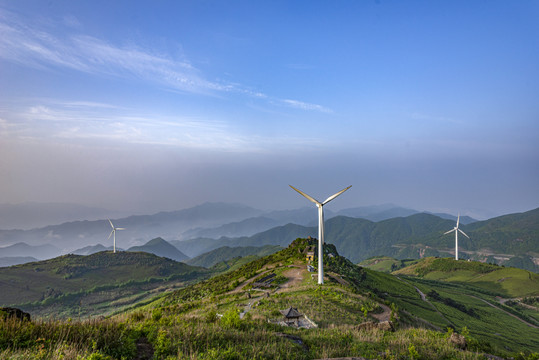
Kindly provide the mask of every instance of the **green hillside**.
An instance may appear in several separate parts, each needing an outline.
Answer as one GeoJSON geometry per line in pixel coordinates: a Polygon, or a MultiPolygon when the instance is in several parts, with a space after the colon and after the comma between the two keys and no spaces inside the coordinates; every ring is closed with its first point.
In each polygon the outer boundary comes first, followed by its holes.
{"type": "Polygon", "coordinates": [[[414,264],[394,272],[397,275],[406,275],[417,276],[429,280],[436,280],[452,282],[466,283],[485,290],[498,293],[505,297],[512,297],[539,296],[539,274],[524,270],[510,267],[502,267],[495,265],[481,263],[473,261],[457,261],[453,259],[443,258],[426,258],[414,264]]]}
{"type": "Polygon", "coordinates": [[[100,252],[88,256],[74,255],[67,255],[48,260],[9,267],[0,269],[0,306],[14,305],[35,314],[60,316],[87,315],[94,315],[113,312],[136,301],[152,297],[170,287],[184,286],[186,282],[192,281],[202,276],[208,276],[207,270],[142,252],[100,252]]]}
{"type": "Polygon", "coordinates": [[[379,256],[370,258],[359,263],[358,265],[372,270],[385,272],[389,273],[405,267],[414,264],[420,260],[416,259],[404,259],[400,260],[385,256],[379,256]]]}
{"type": "Polygon", "coordinates": [[[247,247],[231,247],[225,246],[208,252],[186,261],[185,262],[190,265],[210,268],[218,263],[238,257],[244,257],[249,255],[253,255],[257,257],[260,257],[272,254],[282,249],[282,247],[275,245],[267,245],[260,247],[251,246],[247,247]]]}
{"type": "Polygon", "coordinates": [[[479,222],[473,223],[464,227],[465,231],[469,235],[473,234],[473,240],[475,247],[482,248],[488,248],[499,252],[519,255],[530,252],[539,252],[539,208],[526,212],[506,215],[479,222]]]}
{"type": "Polygon", "coordinates": [[[60,354],[70,358],[87,359],[143,359],[142,355],[151,353],[152,359],[312,359],[353,357],[397,359],[487,359],[487,354],[524,359],[535,359],[539,350],[539,322],[519,308],[498,304],[497,293],[465,284],[428,280],[417,276],[393,275],[358,267],[337,253],[335,246],[324,244],[325,284],[320,286],[306,267],[306,252],[316,246],[316,240],[297,239],[285,249],[273,254],[247,263],[225,273],[175,291],[165,293],[151,301],[136,304],[105,320],[49,322],[15,325],[13,320],[0,320],[0,358],[34,358],[51,359],[60,354]],[[301,322],[310,326],[302,329],[280,325],[284,315],[279,311],[292,307],[305,316],[301,322]],[[461,345],[451,341],[453,331],[462,334],[461,345]],[[272,281],[259,286],[270,274],[272,281]]]}
{"type": "MultiPolygon", "coordinates": [[[[485,291],[470,285],[449,284],[438,281],[430,281],[426,284],[415,278],[400,277],[360,268],[341,256],[328,256],[338,252],[332,244],[325,244],[326,283],[320,288],[305,269],[304,249],[307,244],[315,245],[314,241],[296,240],[291,246],[277,253],[248,263],[236,270],[175,292],[137,310],[155,313],[157,308],[164,314],[178,306],[182,309],[193,307],[192,311],[182,311],[185,317],[202,316],[212,308],[216,313],[225,314],[232,309],[242,310],[249,301],[246,295],[249,290],[253,291],[249,285],[251,279],[259,277],[270,272],[294,282],[294,286],[279,290],[279,285],[270,291],[276,293],[265,299],[264,292],[255,291],[253,297],[262,296],[250,312],[251,319],[267,321],[278,314],[277,310],[291,306],[296,306],[318,325],[318,329],[292,333],[304,339],[310,339],[315,343],[325,336],[332,336],[336,339],[342,338],[338,349],[332,348],[330,352],[331,356],[368,356],[369,352],[360,345],[355,345],[360,352],[354,352],[344,339],[359,340],[354,332],[350,333],[350,327],[365,321],[364,310],[367,310],[367,319],[377,320],[377,312],[381,312],[380,319],[390,318],[392,303],[403,330],[398,334],[405,337],[411,329],[423,328],[434,330],[433,334],[439,334],[449,327],[470,333],[470,338],[478,350],[500,353],[511,351],[539,351],[539,328],[530,326],[527,322],[534,326],[539,325],[539,320],[519,308],[493,307],[485,302],[496,304],[501,293],[485,291]],[[437,299],[421,298],[417,288],[423,289],[425,293],[436,291],[437,299]],[[299,279],[292,276],[295,272],[300,273],[299,279]],[[501,329],[499,323],[504,323],[506,327],[501,329]],[[515,318],[513,312],[524,319],[515,318]],[[500,337],[506,339],[500,343],[500,337]]],[[[373,348],[378,348],[380,352],[388,343],[369,344],[373,348]]],[[[322,357],[315,350],[308,358],[322,357]]],[[[457,358],[455,353],[447,358],[457,358]]],[[[427,358],[435,357],[431,354],[427,358]]]]}
{"type": "MultiPolygon", "coordinates": [[[[365,220],[340,217],[329,219],[325,228],[328,242],[335,244],[341,253],[354,262],[359,262],[373,256],[390,256],[400,259],[433,256],[446,256],[454,251],[454,237],[442,234],[455,226],[453,221],[442,219],[436,216],[424,213],[420,213],[403,218],[395,218],[373,223],[365,220]]],[[[507,215],[492,219],[460,226],[471,238],[460,237],[459,246],[462,252],[461,256],[484,261],[488,258],[485,254],[503,254],[509,258],[516,255],[533,254],[539,257],[539,209],[523,213],[507,215]]],[[[528,259],[526,265],[531,266],[528,259]]],[[[523,263],[517,261],[516,266],[523,263]]]]}

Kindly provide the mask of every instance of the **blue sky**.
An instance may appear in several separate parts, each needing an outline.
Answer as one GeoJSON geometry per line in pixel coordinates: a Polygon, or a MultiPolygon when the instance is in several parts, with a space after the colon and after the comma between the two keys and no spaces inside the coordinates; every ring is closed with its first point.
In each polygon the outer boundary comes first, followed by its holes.
{"type": "Polygon", "coordinates": [[[0,203],[41,202],[70,202],[140,213],[179,209],[210,201],[234,201],[265,209],[295,208],[309,204],[288,187],[289,183],[321,199],[347,186],[354,187],[330,206],[337,208],[392,203],[421,210],[459,212],[481,218],[539,207],[539,3],[535,1],[142,1],[0,1],[0,203]]]}

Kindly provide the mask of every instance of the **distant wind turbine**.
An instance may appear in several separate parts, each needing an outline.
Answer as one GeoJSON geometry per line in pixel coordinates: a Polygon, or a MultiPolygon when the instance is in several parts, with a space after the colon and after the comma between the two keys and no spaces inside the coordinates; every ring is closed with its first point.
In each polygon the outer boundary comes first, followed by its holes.
{"type": "Polygon", "coordinates": [[[459,222],[460,214],[458,214],[456,226],[453,229],[446,232],[443,235],[448,234],[454,231],[455,233],[455,260],[458,260],[458,232],[462,233],[465,236],[469,239],[470,239],[469,236],[460,229],[459,228],[459,222]]]}
{"type": "Polygon", "coordinates": [[[111,233],[110,233],[108,238],[109,240],[112,235],[114,240],[113,245],[113,251],[115,254],[116,250],[116,243],[115,236],[116,230],[125,230],[125,228],[118,228],[114,227],[114,226],[110,219],[108,219],[109,222],[112,228],[112,229],[111,233]]]}
{"type": "Polygon", "coordinates": [[[323,278],[324,274],[323,267],[323,255],[324,233],[324,225],[323,206],[350,188],[350,186],[333,195],[329,197],[323,202],[321,202],[308,195],[296,188],[291,185],[288,185],[293,189],[312,202],[315,203],[318,208],[319,217],[318,236],[318,284],[324,284],[323,278]]]}

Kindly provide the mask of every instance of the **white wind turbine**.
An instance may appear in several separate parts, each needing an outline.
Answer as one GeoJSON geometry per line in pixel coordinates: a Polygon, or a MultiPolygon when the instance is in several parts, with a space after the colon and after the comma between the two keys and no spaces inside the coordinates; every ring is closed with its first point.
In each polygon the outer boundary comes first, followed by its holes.
{"type": "Polygon", "coordinates": [[[460,229],[459,228],[459,222],[460,214],[458,214],[457,222],[455,227],[453,229],[446,232],[443,235],[448,234],[454,231],[455,233],[455,260],[458,260],[458,232],[462,233],[465,236],[469,239],[469,236],[460,229]]]}
{"type": "Polygon", "coordinates": [[[112,228],[112,229],[111,233],[110,233],[108,238],[109,240],[112,235],[114,240],[113,245],[113,251],[115,254],[116,250],[116,243],[115,236],[116,230],[125,230],[125,228],[118,228],[114,227],[114,226],[110,219],[108,219],[109,222],[112,228]]]}
{"type": "Polygon", "coordinates": [[[324,274],[323,267],[323,255],[324,233],[324,225],[323,206],[350,188],[350,186],[333,195],[329,197],[323,202],[321,202],[308,195],[296,188],[291,185],[288,185],[293,189],[315,204],[318,208],[319,217],[318,238],[318,284],[324,284],[323,278],[324,274]]]}

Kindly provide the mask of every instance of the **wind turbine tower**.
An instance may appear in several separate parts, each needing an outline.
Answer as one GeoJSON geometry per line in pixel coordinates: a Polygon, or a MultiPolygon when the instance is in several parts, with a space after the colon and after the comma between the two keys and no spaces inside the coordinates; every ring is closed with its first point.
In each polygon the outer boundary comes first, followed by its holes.
{"type": "Polygon", "coordinates": [[[114,227],[114,226],[110,219],[108,219],[109,222],[112,228],[112,230],[110,234],[109,233],[108,241],[112,235],[113,237],[113,253],[117,252],[116,251],[116,245],[115,236],[116,230],[125,230],[125,228],[118,228],[114,227]]]}
{"type": "Polygon", "coordinates": [[[293,189],[312,202],[318,207],[318,217],[319,221],[318,232],[318,284],[323,284],[324,282],[323,278],[324,274],[323,265],[323,255],[324,233],[324,225],[323,206],[350,188],[352,186],[349,186],[335,194],[327,198],[325,201],[321,202],[317,200],[296,188],[291,185],[288,185],[293,189]]]}
{"type": "Polygon", "coordinates": [[[460,229],[459,228],[459,222],[460,214],[458,214],[456,226],[453,229],[446,232],[443,235],[448,234],[454,231],[455,233],[455,260],[458,260],[458,235],[459,231],[461,233],[469,239],[469,236],[460,229]]]}

